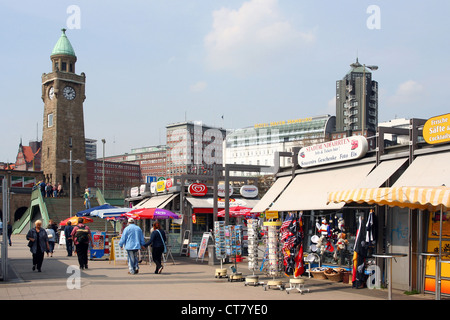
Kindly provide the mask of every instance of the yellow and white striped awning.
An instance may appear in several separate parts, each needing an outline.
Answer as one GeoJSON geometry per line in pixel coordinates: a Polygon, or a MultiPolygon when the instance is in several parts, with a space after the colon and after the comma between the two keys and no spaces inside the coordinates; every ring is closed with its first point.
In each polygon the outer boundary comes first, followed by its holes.
{"type": "Polygon", "coordinates": [[[393,206],[405,208],[435,211],[441,210],[441,206],[444,211],[450,210],[450,188],[444,187],[393,187],[389,188],[366,188],[352,189],[328,193],[328,203],[338,203],[342,202],[349,203],[363,203],[393,206]]]}

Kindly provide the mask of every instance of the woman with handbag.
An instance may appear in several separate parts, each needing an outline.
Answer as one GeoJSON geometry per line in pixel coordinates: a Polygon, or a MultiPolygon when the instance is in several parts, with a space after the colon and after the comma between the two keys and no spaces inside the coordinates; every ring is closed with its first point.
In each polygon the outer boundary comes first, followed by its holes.
{"type": "Polygon", "coordinates": [[[32,269],[33,271],[37,268],[38,272],[41,272],[41,268],[43,261],[44,257],[44,253],[49,250],[49,245],[47,233],[42,227],[42,220],[35,220],[35,228],[30,229],[25,239],[29,240],[28,245],[32,254],[33,261],[33,265],[32,269]]]}
{"type": "Polygon", "coordinates": [[[149,241],[143,245],[148,248],[148,245],[152,245],[152,258],[156,265],[155,274],[159,274],[162,272],[163,266],[161,262],[162,253],[166,253],[167,249],[165,244],[166,238],[164,230],[161,229],[159,222],[154,222],[153,227],[154,231],[152,233],[149,241]]]}
{"type": "Polygon", "coordinates": [[[55,245],[56,237],[56,233],[51,224],[49,224],[46,229],[49,245],[49,249],[47,252],[47,258],[49,255],[50,252],[50,257],[53,257],[53,254],[55,245]]]}

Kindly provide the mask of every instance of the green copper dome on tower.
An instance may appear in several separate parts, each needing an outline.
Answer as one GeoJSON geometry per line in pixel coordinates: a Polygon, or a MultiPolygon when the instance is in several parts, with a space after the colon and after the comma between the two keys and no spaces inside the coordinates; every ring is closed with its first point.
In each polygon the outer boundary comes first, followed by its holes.
{"type": "Polygon", "coordinates": [[[65,33],[66,29],[62,29],[62,34],[61,36],[54,47],[51,55],[58,55],[60,54],[65,55],[76,56],[73,48],[65,33]]]}

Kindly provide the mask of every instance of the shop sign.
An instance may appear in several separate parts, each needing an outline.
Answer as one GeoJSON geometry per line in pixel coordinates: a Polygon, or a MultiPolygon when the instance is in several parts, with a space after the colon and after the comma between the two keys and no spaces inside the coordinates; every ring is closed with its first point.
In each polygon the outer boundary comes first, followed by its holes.
{"type": "MultiPolygon", "coordinates": [[[[218,187],[218,196],[221,197],[225,197],[225,184],[219,184],[218,187]]],[[[233,193],[233,188],[231,184],[229,186],[229,195],[230,197],[233,193]]]]}
{"type": "Polygon", "coordinates": [[[133,197],[137,197],[139,194],[139,187],[132,187],[130,191],[130,196],[133,197]]]}
{"type": "Polygon", "coordinates": [[[156,191],[159,192],[163,192],[165,189],[166,185],[166,181],[164,180],[159,180],[161,181],[157,181],[156,186],[156,191]]]}
{"type": "Polygon", "coordinates": [[[167,190],[173,186],[173,180],[171,178],[167,178],[166,181],[166,188],[167,190]]]}
{"type": "Polygon", "coordinates": [[[253,185],[245,185],[240,188],[240,193],[243,197],[248,198],[255,198],[257,195],[258,197],[258,187],[253,185]]]}
{"type": "Polygon", "coordinates": [[[207,187],[205,184],[199,183],[194,183],[189,186],[188,191],[192,196],[205,196],[207,192],[207,187]]]}
{"type": "Polygon", "coordinates": [[[150,185],[150,192],[153,194],[157,193],[156,192],[157,182],[152,182],[150,185]]]}
{"type": "Polygon", "coordinates": [[[266,211],[265,214],[265,216],[267,220],[272,219],[278,219],[279,215],[278,217],[278,211],[266,211]]]}
{"type": "Polygon", "coordinates": [[[338,162],[358,159],[364,156],[368,149],[368,144],[366,138],[362,136],[352,136],[343,139],[335,140],[302,148],[299,152],[298,157],[298,162],[301,167],[308,167],[338,162]]]}
{"type": "Polygon", "coordinates": [[[429,144],[436,144],[450,141],[450,114],[443,115],[431,118],[426,122],[423,128],[423,137],[425,141],[429,144]]]}

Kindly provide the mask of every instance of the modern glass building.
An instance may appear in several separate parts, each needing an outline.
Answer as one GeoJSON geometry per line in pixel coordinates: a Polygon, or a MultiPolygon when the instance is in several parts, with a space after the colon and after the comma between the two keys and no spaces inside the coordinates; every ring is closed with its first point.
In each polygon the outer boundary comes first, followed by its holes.
{"type": "MultiPolygon", "coordinates": [[[[326,141],[331,140],[331,134],[335,130],[336,120],[335,116],[325,115],[313,117],[257,124],[252,127],[238,129],[233,132],[228,134],[225,145],[225,156],[224,163],[229,164],[240,164],[274,166],[274,156],[275,152],[290,152],[295,147],[301,147],[326,141]]],[[[281,166],[287,166],[291,164],[291,158],[285,158],[285,161],[281,160],[281,166]]]]}

